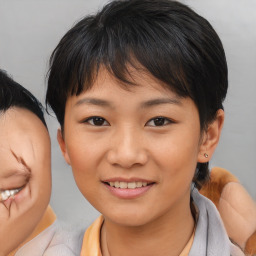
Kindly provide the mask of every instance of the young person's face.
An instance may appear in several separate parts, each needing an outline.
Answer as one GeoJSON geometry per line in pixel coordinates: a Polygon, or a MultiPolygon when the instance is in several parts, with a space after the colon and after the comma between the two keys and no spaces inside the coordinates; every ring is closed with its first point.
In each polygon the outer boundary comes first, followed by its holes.
{"type": "Polygon", "coordinates": [[[75,180],[81,192],[95,208],[103,214],[105,218],[121,225],[136,226],[143,225],[164,216],[178,216],[189,210],[190,186],[198,161],[205,162],[210,159],[204,159],[203,154],[207,152],[205,134],[201,132],[198,111],[192,99],[179,97],[173,92],[163,88],[157,80],[146,74],[134,72],[133,77],[137,85],[131,86],[126,90],[120,86],[120,82],[111,77],[108,73],[101,71],[92,89],[84,92],[78,96],[69,97],[66,104],[65,114],[64,133],[58,132],[58,139],[66,161],[72,166],[75,180]]]}
{"type": "Polygon", "coordinates": [[[6,255],[14,249],[28,237],[34,229],[42,217],[49,202],[51,190],[50,141],[47,130],[38,117],[28,110],[20,108],[12,108],[0,115],[0,188],[2,200],[0,203],[0,238],[1,244],[0,255],[6,255]],[[14,194],[7,198],[10,193],[14,194]]]}

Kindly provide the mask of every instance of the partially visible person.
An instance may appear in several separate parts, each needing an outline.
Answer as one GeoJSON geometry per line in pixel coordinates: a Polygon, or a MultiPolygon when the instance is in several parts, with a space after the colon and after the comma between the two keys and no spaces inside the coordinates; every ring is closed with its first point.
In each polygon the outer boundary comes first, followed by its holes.
{"type": "Polygon", "coordinates": [[[79,237],[62,229],[56,220],[56,216],[48,204],[50,199],[51,191],[51,148],[49,135],[43,113],[43,108],[36,98],[27,90],[19,84],[12,80],[4,71],[0,70],[0,182],[0,256],[30,256],[53,255],[79,255],[79,237]]]}
{"type": "Polygon", "coordinates": [[[219,211],[225,226],[228,234],[230,238],[235,243],[248,255],[256,255],[256,203],[251,197],[245,189],[240,183],[238,179],[230,172],[223,168],[217,167],[212,167],[210,174],[210,180],[200,189],[200,193],[212,200],[219,211]]]}

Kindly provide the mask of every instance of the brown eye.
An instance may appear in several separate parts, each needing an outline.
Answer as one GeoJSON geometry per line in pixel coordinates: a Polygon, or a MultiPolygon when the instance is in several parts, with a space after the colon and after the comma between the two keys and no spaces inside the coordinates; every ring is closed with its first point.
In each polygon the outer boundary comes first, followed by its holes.
{"type": "Polygon", "coordinates": [[[97,117],[91,117],[85,120],[85,122],[91,124],[89,125],[98,126],[106,126],[110,124],[104,119],[105,118],[99,117],[95,116],[97,117]]]}
{"type": "Polygon", "coordinates": [[[169,119],[164,117],[156,117],[148,121],[146,125],[149,126],[163,126],[171,123],[173,122],[169,119]]]}

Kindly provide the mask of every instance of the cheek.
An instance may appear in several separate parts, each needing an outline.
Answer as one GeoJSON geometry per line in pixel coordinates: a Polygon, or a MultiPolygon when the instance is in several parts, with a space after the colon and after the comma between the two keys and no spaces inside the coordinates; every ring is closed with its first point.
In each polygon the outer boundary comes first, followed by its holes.
{"type": "Polygon", "coordinates": [[[51,162],[50,158],[51,156],[49,152],[43,152],[45,153],[39,152],[43,154],[35,160],[34,165],[32,168],[31,187],[31,191],[33,192],[36,199],[36,204],[38,208],[39,213],[40,209],[45,208],[48,204],[50,199],[51,191],[51,162]]]}
{"type": "Polygon", "coordinates": [[[154,149],[152,151],[155,156],[159,156],[159,163],[165,163],[170,162],[170,166],[182,164],[180,165],[184,165],[190,164],[194,162],[197,162],[197,158],[199,150],[199,133],[191,133],[187,131],[185,132],[181,131],[179,132],[174,132],[173,134],[164,136],[161,139],[153,140],[151,142],[150,148],[154,149]]]}
{"type": "Polygon", "coordinates": [[[85,170],[89,170],[95,168],[101,161],[106,151],[109,144],[109,140],[105,138],[108,136],[99,136],[88,134],[83,133],[85,132],[77,131],[76,137],[73,131],[65,137],[69,138],[73,138],[66,141],[67,150],[73,171],[78,172],[85,170]]]}
{"type": "Polygon", "coordinates": [[[30,225],[34,230],[35,225],[37,225],[42,217],[46,208],[49,204],[51,192],[51,161],[50,142],[48,137],[42,137],[42,139],[34,141],[33,147],[34,151],[33,158],[27,163],[30,168],[31,172],[31,177],[29,181],[30,195],[29,205],[25,205],[26,202],[21,202],[24,203],[20,209],[30,208],[24,214],[21,218],[24,223],[27,223],[27,229],[30,225]]]}
{"type": "Polygon", "coordinates": [[[97,143],[90,143],[90,140],[84,139],[79,140],[75,139],[73,140],[67,141],[67,150],[70,161],[70,166],[71,164],[73,174],[77,185],[81,192],[85,195],[86,191],[94,189],[93,181],[97,180],[97,171],[96,169],[97,165],[100,161],[100,147],[98,147],[97,143]]]}
{"type": "Polygon", "coordinates": [[[190,184],[193,178],[197,163],[197,158],[199,150],[199,132],[195,133],[192,133],[187,130],[185,131],[180,130],[179,132],[176,132],[170,135],[167,135],[160,140],[152,141],[151,148],[155,148],[152,152],[152,157],[163,172],[163,178],[167,178],[167,180],[177,183],[182,183],[183,181],[188,184],[190,184]]]}

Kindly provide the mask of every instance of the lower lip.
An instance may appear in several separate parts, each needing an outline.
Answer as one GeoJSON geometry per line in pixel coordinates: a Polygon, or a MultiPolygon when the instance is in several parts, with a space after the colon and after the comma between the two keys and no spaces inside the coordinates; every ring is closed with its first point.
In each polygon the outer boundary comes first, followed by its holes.
{"type": "Polygon", "coordinates": [[[104,183],[104,184],[111,193],[115,196],[122,199],[133,199],[139,197],[143,195],[148,191],[151,189],[154,184],[146,185],[148,186],[132,189],[126,189],[111,187],[111,186],[104,183]]]}
{"type": "Polygon", "coordinates": [[[28,184],[20,191],[20,192],[15,195],[15,201],[20,202],[26,198],[28,198],[30,195],[30,190],[28,184]]]}

